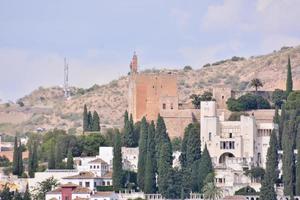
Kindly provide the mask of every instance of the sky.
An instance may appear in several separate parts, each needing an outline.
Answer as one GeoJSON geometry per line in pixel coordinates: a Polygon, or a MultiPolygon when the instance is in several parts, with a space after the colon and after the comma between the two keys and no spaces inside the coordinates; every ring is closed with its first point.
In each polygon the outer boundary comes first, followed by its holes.
{"type": "Polygon", "coordinates": [[[104,84],[110,81],[128,73],[130,60],[135,50],[139,56],[139,69],[160,68],[181,68],[186,65],[190,65],[196,70],[205,64],[234,56],[242,56],[246,57],[270,53],[284,46],[295,46],[300,45],[300,0],[171,0],[47,0],[43,1],[37,0],[18,1],[14,0],[0,0],[0,97],[1,101],[16,100],[41,86],[45,87],[63,85],[63,77],[64,57],[68,59],[70,85],[87,88],[95,84],[104,84]]]}

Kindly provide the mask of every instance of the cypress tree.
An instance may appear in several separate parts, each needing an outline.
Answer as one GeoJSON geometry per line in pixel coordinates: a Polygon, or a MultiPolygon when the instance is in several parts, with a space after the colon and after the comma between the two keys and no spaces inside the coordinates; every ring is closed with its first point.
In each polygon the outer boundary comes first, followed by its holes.
{"type": "Polygon", "coordinates": [[[275,106],[275,114],[273,118],[273,122],[279,125],[280,121],[279,111],[278,106],[275,106]]]}
{"type": "Polygon", "coordinates": [[[290,57],[288,57],[287,73],[286,88],[286,90],[287,98],[288,96],[293,90],[293,84],[292,75],[291,66],[290,57]]]}
{"type": "Polygon", "coordinates": [[[278,149],[276,132],[273,130],[270,138],[269,147],[267,151],[267,155],[266,168],[265,172],[264,179],[262,182],[262,185],[260,195],[260,199],[263,200],[276,200],[277,196],[274,188],[274,184],[275,184],[278,177],[278,149]]]}
{"type": "Polygon", "coordinates": [[[62,168],[62,164],[63,156],[62,151],[63,153],[62,149],[62,145],[60,141],[58,141],[60,140],[56,141],[55,150],[55,169],[59,169],[62,168]]]}
{"type": "Polygon", "coordinates": [[[199,166],[199,162],[201,155],[201,151],[200,132],[194,125],[193,126],[189,131],[190,131],[187,145],[187,153],[186,157],[187,165],[188,168],[191,172],[191,179],[190,177],[191,183],[191,190],[194,192],[199,192],[198,174],[199,174],[198,170],[199,166]]]}
{"type": "Polygon", "coordinates": [[[0,199],[7,200],[12,200],[13,198],[13,192],[10,192],[10,189],[6,183],[1,193],[0,194],[0,199]]]}
{"type": "Polygon", "coordinates": [[[199,190],[201,191],[203,187],[204,183],[203,181],[206,179],[207,175],[213,172],[213,168],[211,158],[208,150],[206,144],[202,154],[200,161],[199,168],[199,190]]]}
{"type": "Polygon", "coordinates": [[[72,153],[72,149],[70,148],[68,149],[67,160],[67,164],[66,168],[69,169],[74,169],[74,162],[72,153]]]}
{"type": "Polygon", "coordinates": [[[88,111],[88,118],[87,116],[88,122],[88,129],[86,130],[91,131],[92,131],[93,117],[91,111],[88,111]]]}
{"type": "Polygon", "coordinates": [[[148,128],[148,124],[145,117],[143,117],[141,122],[141,126],[139,142],[139,153],[138,164],[137,181],[139,188],[143,191],[144,191],[145,175],[146,160],[147,152],[147,146],[148,128]]]}
{"type": "Polygon", "coordinates": [[[124,114],[124,126],[125,128],[125,124],[129,121],[129,117],[127,109],[124,114]]]}
{"type": "Polygon", "coordinates": [[[30,143],[29,148],[29,156],[28,167],[28,171],[29,177],[34,178],[34,174],[37,170],[38,166],[37,149],[37,142],[35,141],[32,143],[30,143]]]}
{"type": "Polygon", "coordinates": [[[20,192],[19,193],[17,189],[14,194],[13,200],[23,200],[20,192]]]}
{"type": "Polygon", "coordinates": [[[155,157],[155,126],[153,121],[152,121],[148,128],[147,148],[146,158],[145,175],[144,192],[147,194],[151,194],[156,192],[156,177],[155,170],[156,166],[155,157]]]}
{"type": "Polygon", "coordinates": [[[56,168],[55,157],[55,143],[52,139],[49,153],[48,160],[48,169],[54,169],[56,168]]]}
{"type": "Polygon", "coordinates": [[[12,171],[14,175],[18,175],[19,173],[19,155],[18,148],[19,150],[18,145],[18,139],[16,135],[15,137],[14,144],[13,159],[13,167],[12,171]]]}
{"type": "Polygon", "coordinates": [[[87,107],[85,103],[84,107],[83,118],[83,131],[85,131],[83,132],[88,131],[89,127],[88,114],[87,107]]]}
{"type": "Polygon", "coordinates": [[[119,133],[116,133],[115,138],[113,152],[113,177],[112,175],[113,183],[113,188],[115,192],[118,192],[122,187],[122,176],[123,172],[122,167],[122,159],[121,142],[121,137],[119,133]]]}
{"type": "Polygon", "coordinates": [[[132,117],[132,116],[131,114],[130,120],[127,121],[124,128],[124,146],[129,147],[134,147],[135,145],[135,144],[134,127],[132,117]]]}
{"type": "Polygon", "coordinates": [[[171,142],[166,131],[166,126],[163,118],[159,115],[158,114],[157,122],[156,122],[155,139],[156,156],[157,164],[159,163],[160,152],[162,144],[171,142]]]}
{"type": "Polygon", "coordinates": [[[193,128],[193,124],[191,122],[185,129],[184,136],[182,142],[181,149],[181,153],[180,157],[179,157],[182,168],[185,168],[187,165],[187,148],[189,136],[190,130],[191,129],[193,128]]]}
{"type": "Polygon", "coordinates": [[[23,163],[22,152],[23,149],[22,148],[21,143],[19,143],[18,152],[18,176],[22,176],[22,175],[24,171],[23,163]]]}
{"type": "Polygon", "coordinates": [[[167,197],[168,195],[168,193],[167,192],[170,186],[168,183],[172,174],[171,175],[172,165],[172,150],[171,143],[167,141],[166,142],[161,144],[159,156],[158,165],[158,186],[159,192],[163,197],[167,197]]]}
{"type": "Polygon", "coordinates": [[[289,120],[285,122],[283,133],[283,154],[282,163],[283,163],[282,167],[283,175],[284,191],[284,195],[289,196],[293,196],[294,190],[294,163],[294,154],[293,149],[294,151],[293,140],[293,121],[289,120]]]}
{"type": "Polygon", "coordinates": [[[100,131],[100,119],[98,113],[95,111],[94,111],[92,119],[92,131],[100,131]]]}
{"type": "Polygon", "coordinates": [[[279,123],[279,149],[283,149],[283,132],[285,121],[286,113],[285,115],[286,110],[285,108],[285,104],[282,104],[281,109],[281,113],[279,123]]]}
{"type": "Polygon", "coordinates": [[[296,170],[296,189],[295,191],[297,196],[299,196],[300,194],[300,125],[298,125],[297,130],[297,155],[296,170]]]}
{"type": "Polygon", "coordinates": [[[23,200],[31,200],[31,196],[29,191],[29,187],[27,183],[26,187],[25,194],[24,192],[23,200]]]}

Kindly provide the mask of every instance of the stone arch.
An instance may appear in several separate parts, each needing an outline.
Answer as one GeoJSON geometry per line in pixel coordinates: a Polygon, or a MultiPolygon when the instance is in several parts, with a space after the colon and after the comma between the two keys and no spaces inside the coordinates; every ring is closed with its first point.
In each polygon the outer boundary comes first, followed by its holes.
{"type": "Polygon", "coordinates": [[[223,153],[219,158],[219,162],[220,164],[225,163],[226,159],[235,157],[234,154],[227,152],[223,153]]]}

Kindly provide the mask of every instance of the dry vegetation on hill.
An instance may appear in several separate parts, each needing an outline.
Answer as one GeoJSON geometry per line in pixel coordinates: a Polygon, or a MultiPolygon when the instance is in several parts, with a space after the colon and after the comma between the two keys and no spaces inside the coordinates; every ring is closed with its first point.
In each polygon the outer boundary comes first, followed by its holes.
{"type": "MultiPolygon", "coordinates": [[[[11,133],[32,131],[39,127],[48,129],[55,128],[62,128],[72,132],[81,130],[83,105],[87,104],[89,110],[96,110],[100,115],[101,124],[108,126],[118,126],[122,125],[122,116],[127,106],[128,76],[124,76],[105,85],[95,85],[89,89],[71,88],[72,98],[68,100],[63,99],[63,89],[58,87],[46,88],[41,87],[30,94],[20,99],[18,104],[6,104],[0,105],[0,132],[11,133]],[[23,102],[24,106],[20,106],[23,102]]],[[[236,90],[250,90],[249,85],[250,80],[257,77],[263,81],[264,87],[260,90],[273,90],[277,88],[285,88],[286,69],[288,54],[291,58],[294,83],[294,88],[300,89],[300,46],[293,48],[283,48],[279,51],[266,55],[242,59],[235,57],[231,59],[217,62],[211,65],[195,70],[161,70],[159,73],[166,73],[171,71],[178,75],[178,85],[180,96],[180,101],[185,102],[189,101],[190,94],[195,93],[200,93],[216,85],[226,85],[231,87],[236,90]]],[[[144,73],[152,72],[152,70],[146,70],[144,73]]],[[[154,73],[158,73],[156,69],[154,73]]]]}

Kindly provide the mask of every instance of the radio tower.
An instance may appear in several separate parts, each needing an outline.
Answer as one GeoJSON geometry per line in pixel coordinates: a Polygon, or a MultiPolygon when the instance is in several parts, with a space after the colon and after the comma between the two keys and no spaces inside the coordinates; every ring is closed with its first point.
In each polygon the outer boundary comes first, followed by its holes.
{"type": "Polygon", "coordinates": [[[64,94],[66,98],[69,98],[70,96],[70,92],[69,85],[68,80],[69,82],[69,69],[68,64],[66,58],[64,58],[64,94]]]}

